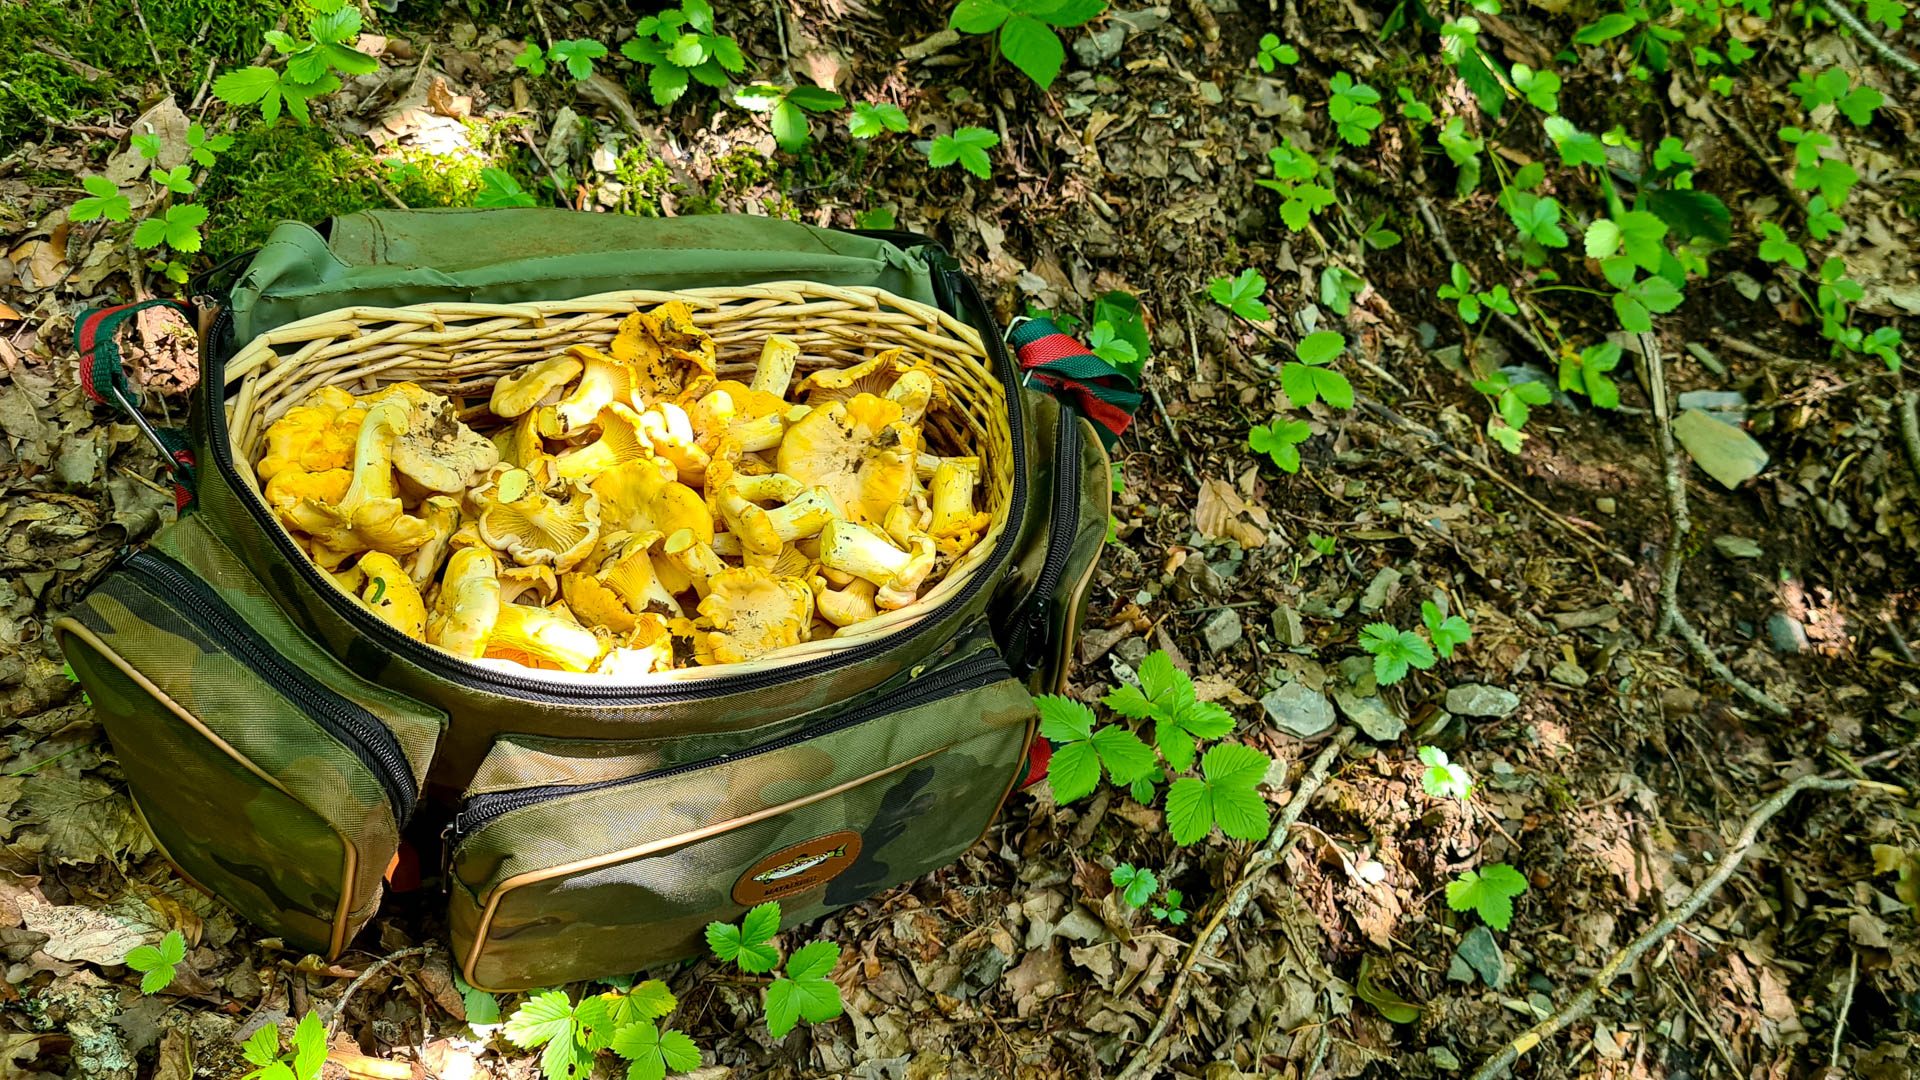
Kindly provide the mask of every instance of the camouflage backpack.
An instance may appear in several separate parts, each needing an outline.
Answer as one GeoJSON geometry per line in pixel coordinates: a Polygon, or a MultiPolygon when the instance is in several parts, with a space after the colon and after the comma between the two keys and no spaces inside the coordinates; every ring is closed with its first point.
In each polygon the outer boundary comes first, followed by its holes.
{"type": "MultiPolygon", "coordinates": [[[[172,463],[183,513],[141,550],[127,552],[54,630],[109,733],[140,819],[177,871],[289,944],[334,956],[376,912],[385,885],[418,877],[414,852],[440,862],[457,967],[471,984],[500,991],[624,973],[700,951],[704,925],[777,898],[789,923],[805,921],[945,865],[981,837],[1012,788],[1045,765],[1030,694],[1060,686],[1107,523],[1109,439],[1139,400],[1124,379],[1038,319],[1015,327],[1013,357],[977,289],[940,247],[916,235],[842,232],[747,216],[640,219],[537,209],[368,212],[313,227],[283,223],[239,271],[201,290],[202,369],[187,433],[149,432],[172,463]],[[581,684],[565,693],[415,645],[323,582],[231,460],[225,364],[253,337],[327,311],[453,301],[501,305],[638,288],[668,290],[798,279],[879,288],[941,309],[982,332],[1007,404],[1017,475],[1007,528],[973,588],[879,646],[765,673],[630,690],[581,684]]],[[[76,330],[84,387],[98,400],[137,405],[112,340],[132,306],[88,314],[76,330]]]]}

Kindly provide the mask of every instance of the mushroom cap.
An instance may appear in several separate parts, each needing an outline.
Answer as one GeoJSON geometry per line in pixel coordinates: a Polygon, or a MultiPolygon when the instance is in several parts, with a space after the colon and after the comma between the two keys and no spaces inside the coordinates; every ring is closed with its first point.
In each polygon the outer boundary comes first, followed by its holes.
{"type": "Polygon", "coordinates": [[[596,422],[603,409],[615,402],[627,403],[632,393],[634,372],[631,364],[586,345],[574,345],[565,354],[583,365],[578,384],[556,405],[540,407],[535,413],[540,434],[552,438],[569,438],[596,422]]]}
{"type": "Polygon", "coordinates": [[[516,661],[527,667],[570,672],[585,672],[591,669],[603,651],[600,639],[591,631],[571,620],[546,609],[518,604],[506,604],[501,607],[486,645],[485,656],[516,661]]]}
{"type": "Polygon", "coordinates": [[[263,484],[284,471],[315,473],[346,467],[351,463],[358,430],[365,413],[348,392],[327,385],[316,390],[300,405],[294,407],[268,428],[265,434],[266,450],[254,468],[257,477],[263,484]]]}
{"type": "Polygon", "coordinates": [[[810,579],[815,593],[817,610],[822,617],[837,627],[846,627],[877,616],[879,612],[874,600],[877,588],[872,582],[857,578],[841,589],[831,589],[825,577],[815,576],[810,579]]]}
{"type": "Polygon", "coordinates": [[[710,580],[710,590],[699,606],[700,618],[694,622],[692,635],[697,662],[704,664],[745,662],[772,651],[800,643],[807,636],[813,616],[813,592],[803,580],[775,576],[757,567],[726,568],[710,580]]]}
{"type": "Polygon", "coordinates": [[[433,533],[429,541],[414,552],[407,564],[408,574],[417,588],[424,589],[434,580],[449,552],[453,536],[462,523],[462,508],[459,500],[447,495],[434,495],[427,498],[421,506],[419,516],[432,527],[433,533]]]}
{"type": "Polygon", "coordinates": [[[526,470],[511,468],[497,471],[487,484],[471,494],[481,509],[478,532],[483,540],[497,551],[504,551],[521,565],[545,564],[562,573],[571,569],[589,554],[600,536],[599,498],[583,482],[563,480],[550,491],[537,486],[526,470]]]}
{"type": "Polygon", "coordinates": [[[528,365],[501,378],[494,386],[489,403],[490,410],[502,418],[512,419],[528,413],[554,391],[570,382],[582,373],[585,365],[576,357],[564,354],[528,365]]]}
{"type": "Polygon", "coordinates": [[[652,454],[671,463],[674,467],[678,478],[689,484],[703,484],[711,455],[701,449],[686,410],[676,403],[663,401],[655,403],[639,414],[637,429],[650,446],[652,454]]]}
{"type": "Polygon", "coordinates": [[[558,476],[565,478],[593,477],[628,463],[647,461],[653,454],[651,443],[641,430],[641,417],[625,404],[614,401],[602,410],[597,421],[600,435],[596,442],[561,453],[554,461],[554,470],[558,476]]]}
{"type": "Polygon", "coordinates": [[[525,467],[533,460],[545,454],[545,447],[538,429],[536,412],[529,412],[519,417],[509,426],[495,431],[491,438],[501,461],[513,465],[525,467]]]}
{"type": "Polygon", "coordinates": [[[364,550],[378,550],[397,555],[414,551],[433,536],[430,523],[407,514],[397,492],[392,463],[393,447],[408,429],[414,408],[406,399],[395,397],[368,407],[356,436],[352,480],[338,504],[303,498],[285,513],[293,525],[313,537],[315,561],[337,565],[340,560],[364,550]]]}
{"type": "Polygon", "coordinates": [[[455,551],[450,559],[427,631],[429,642],[461,658],[471,660],[481,658],[500,608],[499,563],[492,551],[484,547],[464,547],[455,551]]]}
{"type": "Polygon", "coordinates": [[[684,301],[670,301],[645,312],[636,312],[622,322],[610,347],[614,355],[634,365],[633,401],[637,408],[659,401],[675,399],[700,378],[714,375],[717,353],[712,337],[695,325],[690,307],[684,301]]]}
{"type": "Polygon", "coordinates": [[[900,404],[864,393],[811,411],[788,430],[775,459],[777,470],[813,486],[823,486],[854,522],[881,522],[889,508],[903,502],[911,490],[920,438],[918,429],[903,421],[900,404]]]}
{"type": "Polygon", "coordinates": [[[594,669],[599,673],[613,678],[630,679],[672,670],[674,664],[672,640],[668,620],[658,614],[644,613],[635,618],[635,625],[622,642],[608,652],[594,669]]]}
{"type": "Polygon", "coordinates": [[[803,378],[797,387],[807,404],[818,407],[837,401],[847,401],[863,393],[881,396],[893,385],[898,371],[908,366],[904,348],[891,348],[851,367],[822,369],[803,378]]]}
{"type": "Polygon", "coordinates": [[[343,500],[352,480],[352,474],[347,468],[334,468],[318,472],[308,472],[287,467],[275,473],[266,482],[264,493],[266,500],[285,524],[294,525],[291,515],[291,509],[305,498],[328,504],[337,504],[343,500]]]}
{"type": "Polygon", "coordinates": [[[629,611],[635,614],[654,611],[680,616],[682,611],[673,589],[661,578],[659,561],[654,558],[654,550],[662,538],[662,533],[650,531],[636,534],[612,534],[602,545],[603,556],[595,575],[597,580],[612,591],[629,611]]]}
{"type": "Polygon", "coordinates": [[[560,581],[565,600],[573,612],[585,625],[602,627],[621,634],[631,631],[635,624],[635,615],[615,591],[594,575],[577,570],[561,576],[560,581]]]}
{"type": "Polygon", "coordinates": [[[531,594],[533,602],[543,605],[550,604],[561,597],[561,585],[552,565],[535,564],[526,566],[511,565],[501,568],[498,574],[500,585],[502,603],[515,603],[531,594]]]}
{"type": "Polygon", "coordinates": [[[670,534],[682,528],[690,529],[702,542],[711,542],[715,531],[713,516],[699,492],[674,480],[657,460],[624,463],[592,480],[592,488],[600,498],[600,514],[608,529],[635,533],[654,532],[670,534]]]}
{"type": "Polygon", "coordinates": [[[407,572],[393,556],[383,552],[371,551],[362,555],[357,565],[364,576],[364,583],[358,595],[363,604],[384,621],[414,639],[424,639],[427,614],[421,595],[407,572]]]}
{"type": "Polygon", "coordinates": [[[479,476],[499,461],[500,452],[490,439],[475,432],[459,418],[459,411],[450,399],[409,382],[396,383],[357,400],[369,407],[400,399],[411,404],[407,428],[394,443],[391,456],[394,469],[428,491],[452,494],[465,493],[479,476]]]}

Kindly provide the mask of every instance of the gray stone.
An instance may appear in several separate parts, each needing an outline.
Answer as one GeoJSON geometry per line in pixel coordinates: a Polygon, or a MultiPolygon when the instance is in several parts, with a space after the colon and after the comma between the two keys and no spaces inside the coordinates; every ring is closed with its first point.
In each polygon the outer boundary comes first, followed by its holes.
{"type": "Polygon", "coordinates": [[[1117,57],[1125,43],[1128,31],[1124,24],[1110,23],[1106,28],[1086,35],[1074,41],[1073,46],[1076,55],[1084,66],[1091,68],[1099,66],[1117,57]]]}
{"type": "Polygon", "coordinates": [[[1386,567],[1377,572],[1366,588],[1359,602],[1359,610],[1364,615],[1372,615],[1378,613],[1387,603],[1398,586],[1403,576],[1400,571],[1392,567],[1386,567]]]}
{"type": "Polygon", "coordinates": [[[1748,404],[1744,395],[1736,391],[1697,390],[1680,393],[1678,400],[1679,409],[1697,409],[1712,413],[1720,414],[1724,417],[1745,418],[1748,404]]]}
{"type": "Polygon", "coordinates": [[[1108,14],[1112,21],[1126,25],[1132,31],[1136,33],[1150,32],[1166,24],[1171,16],[1171,8],[1165,5],[1158,5],[1131,12],[1113,11],[1108,14]]]}
{"type": "Polygon", "coordinates": [[[1271,617],[1273,632],[1283,645],[1290,648],[1304,645],[1306,638],[1303,624],[1298,612],[1290,605],[1282,605],[1274,610],[1271,617]]]}
{"type": "Polygon", "coordinates": [[[1510,714],[1518,707],[1520,700],[1517,695],[1505,689],[1482,684],[1465,684],[1449,688],[1445,701],[1446,710],[1457,715],[1483,717],[1503,717],[1510,714]]]}
{"type": "Polygon", "coordinates": [[[1373,741],[1385,743],[1398,739],[1406,729],[1406,722],[1377,696],[1361,696],[1340,685],[1333,689],[1333,698],[1341,713],[1358,726],[1373,741]]]}
{"type": "Polygon", "coordinates": [[[1581,666],[1574,662],[1563,659],[1552,666],[1549,672],[1549,677],[1556,682],[1575,688],[1584,687],[1589,682],[1590,676],[1581,666]]]}
{"type": "Polygon", "coordinates": [[[1131,667],[1136,667],[1151,651],[1149,644],[1144,638],[1136,636],[1122,641],[1113,648],[1113,656],[1131,667]]]}
{"type": "Polygon", "coordinates": [[[1447,1047],[1438,1044],[1427,1047],[1427,1054],[1432,1062],[1439,1068],[1449,1071],[1458,1071],[1462,1066],[1459,1058],[1447,1047]]]}
{"type": "Polygon", "coordinates": [[[1798,620],[1782,612],[1775,612],[1767,619],[1766,628],[1770,642],[1775,651],[1786,654],[1795,654],[1805,651],[1810,644],[1804,625],[1798,620]]]}
{"type": "MultiPolygon", "coordinates": [[[[1490,930],[1484,926],[1476,926],[1463,938],[1454,955],[1456,960],[1465,964],[1490,988],[1497,991],[1503,988],[1509,973],[1503,954],[1490,930]]],[[[1448,977],[1454,977],[1451,969],[1448,977]]]]}
{"type": "Polygon", "coordinates": [[[1338,669],[1341,676],[1356,695],[1365,696],[1376,694],[1378,690],[1377,678],[1374,673],[1374,658],[1363,654],[1344,658],[1339,662],[1338,669]]]}
{"type": "Polygon", "coordinates": [[[1241,640],[1244,632],[1241,618],[1237,611],[1232,609],[1221,609],[1209,618],[1203,627],[1203,637],[1209,649],[1215,653],[1223,652],[1241,640]]]}
{"type": "Polygon", "coordinates": [[[1549,616],[1559,629],[1568,630],[1591,627],[1605,624],[1616,620],[1619,614],[1618,609],[1610,603],[1579,611],[1553,613],[1549,616]]]}
{"type": "Polygon", "coordinates": [[[1764,553],[1764,549],[1752,539],[1728,534],[1715,535],[1712,541],[1716,549],[1723,555],[1729,558],[1760,558],[1764,553]]]}
{"type": "Polygon", "coordinates": [[[1283,732],[1301,738],[1309,738],[1324,732],[1334,724],[1336,718],[1333,707],[1324,694],[1316,692],[1297,682],[1289,682],[1263,696],[1260,702],[1268,718],[1283,732]]]}

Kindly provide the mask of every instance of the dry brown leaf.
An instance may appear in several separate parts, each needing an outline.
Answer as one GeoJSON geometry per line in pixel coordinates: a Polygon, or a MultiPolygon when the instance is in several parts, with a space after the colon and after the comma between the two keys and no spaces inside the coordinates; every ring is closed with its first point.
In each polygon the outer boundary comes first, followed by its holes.
{"type": "Polygon", "coordinates": [[[1202,534],[1211,539],[1232,539],[1245,548],[1258,548],[1267,543],[1266,530],[1272,520],[1265,509],[1247,501],[1227,482],[1218,478],[1209,478],[1203,483],[1194,513],[1194,524],[1202,534]]]}

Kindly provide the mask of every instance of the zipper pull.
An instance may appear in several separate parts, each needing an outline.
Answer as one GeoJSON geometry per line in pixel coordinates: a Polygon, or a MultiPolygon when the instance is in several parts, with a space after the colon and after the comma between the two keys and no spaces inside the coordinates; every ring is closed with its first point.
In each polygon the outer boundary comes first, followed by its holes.
{"type": "Polygon", "coordinates": [[[460,826],[463,813],[458,813],[443,828],[440,833],[441,846],[440,859],[440,888],[443,896],[450,894],[451,867],[453,839],[460,826]]]}

